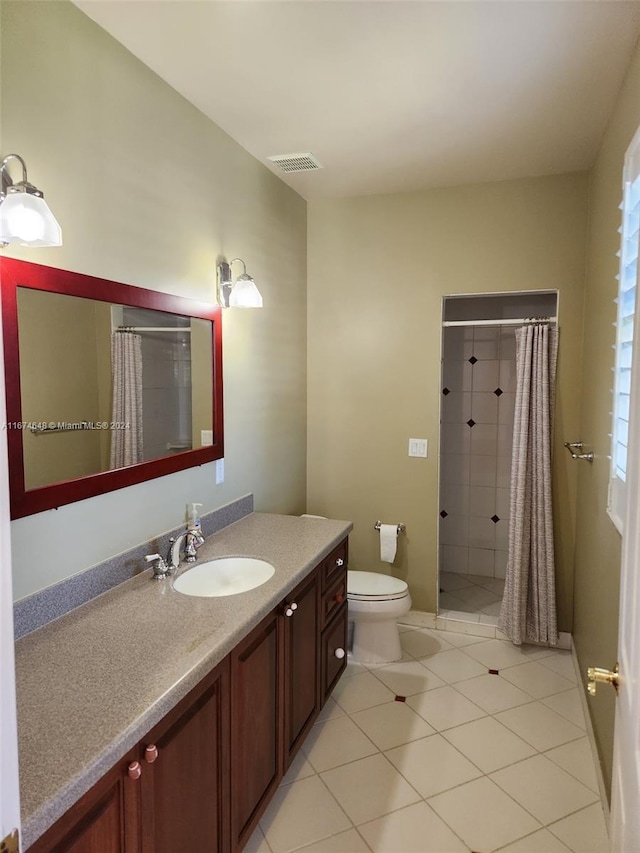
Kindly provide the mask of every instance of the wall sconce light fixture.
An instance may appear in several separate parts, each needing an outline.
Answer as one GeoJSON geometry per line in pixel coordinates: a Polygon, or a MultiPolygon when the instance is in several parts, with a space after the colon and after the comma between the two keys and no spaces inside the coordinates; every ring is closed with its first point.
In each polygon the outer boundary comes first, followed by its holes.
{"type": "Polygon", "coordinates": [[[223,307],[263,308],[263,299],[252,277],[247,274],[245,262],[239,258],[235,258],[228,263],[223,261],[218,264],[217,273],[217,295],[218,303],[223,307]],[[233,282],[231,271],[231,265],[236,262],[241,262],[245,271],[233,282]]]}
{"type": "Polygon", "coordinates": [[[62,245],[61,228],[44,199],[43,193],[28,181],[25,161],[18,154],[8,154],[0,164],[0,245],[4,246],[12,244],[34,247],[49,247],[62,245]],[[22,167],[22,181],[14,182],[8,174],[7,165],[12,160],[18,160],[22,167]]]}

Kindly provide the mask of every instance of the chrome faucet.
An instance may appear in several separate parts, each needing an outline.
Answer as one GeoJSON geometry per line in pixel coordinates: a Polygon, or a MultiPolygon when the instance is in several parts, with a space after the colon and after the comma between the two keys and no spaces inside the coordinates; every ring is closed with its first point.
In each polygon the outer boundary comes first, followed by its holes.
{"type": "Polygon", "coordinates": [[[180,552],[183,551],[185,562],[195,562],[197,559],[197,549],[203,544],[205,540],[199,528],[190,528],[175,539],[170,540],[170,548],[167,563],[169,567],[169,572],[174,571],[178,568],[180,561],[180,552]]]}

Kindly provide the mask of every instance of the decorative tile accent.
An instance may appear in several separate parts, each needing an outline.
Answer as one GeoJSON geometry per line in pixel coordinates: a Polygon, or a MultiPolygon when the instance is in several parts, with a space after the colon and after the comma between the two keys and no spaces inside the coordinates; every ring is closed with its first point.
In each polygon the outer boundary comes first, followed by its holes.
{"type": "Polygon", "coordinates": [[[499,675],[499,670],[497,669],[489,669],[488,672],[491,675],[499,675]]]}
{"type": "Polygon", "coordinates": [[[472,419],[469,419],[466,423],[470,428],[474,427],[476,422],[472,419]]]}
{"type": "Polygon", "coordinates": [[[496,524],[500,521],[500,519],[497,515],[493,515],[491,518],[491,521],[493,521],[495,525],[496,524]]]}
{"type": "Polygon", "coordinates": [[[406,697],[404,696],[396,695],[395,697],[395,701],[403,703],[406,702],[406,697]]]}
{"type": "Polygon", "coordinates": [[[441,518],[445,519],[448,515],[448,513],[444,510],[443,509],[440,513],[441,518]]]}
{"type": "Polygon", "coordinates": [[[500,387],[498,387],[493,393],[498,397],[499,397],[504,393],[500,387]]]}
{"type": "Polygon", "coordinates": [[[443,394],[443,395],[447,396],[450,392],[450,390],[449,389],[445,387],[442,392],[443,394]]]}
{"type": "Polygon", "coordinates": [[[478,360],[475,356],[471,356],[468,360],[473,366],[478,360]]]}
{"type": "MultiPolygon", "coordinates": [[[[107,591],[139,574],[146,569],[143,558],[145,554],[159,552],[164,554],[168,550],[170,537],[178,535],[184,530],[184,524],[174,530],[156,536],[147,542],[96,565],[79,574],[75,575],[19,601],[14,604],[14,632],[16,640],[58,618],[107,591]]],[[[253,512],[253,494],[241,498],[202,516],[202,532],[207,537],[253,512]]]]}

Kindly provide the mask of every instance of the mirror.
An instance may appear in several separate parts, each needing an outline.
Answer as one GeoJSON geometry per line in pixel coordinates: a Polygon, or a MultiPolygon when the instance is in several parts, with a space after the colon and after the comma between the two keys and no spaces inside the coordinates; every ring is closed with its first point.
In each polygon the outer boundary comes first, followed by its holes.
{"type": "Polygon", "coordinates": [[[209,304],[2,257],[1,267],[11,514],[14,519],[223,457],[221,338],[220,308],[209,304]]]}

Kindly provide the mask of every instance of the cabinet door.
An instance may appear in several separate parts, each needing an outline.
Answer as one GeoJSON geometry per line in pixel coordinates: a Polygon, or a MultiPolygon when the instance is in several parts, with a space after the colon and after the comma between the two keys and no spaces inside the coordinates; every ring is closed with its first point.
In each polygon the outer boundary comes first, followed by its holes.
{"type": "Polygon", "coordinates": [[[278,610],[266,617],[231,653],[231,808],[232,850],[240,850],[244,846],[277,786],[281,776],[280,753],[281,747],[279,673],[281,660],[280,639],[281,616],[278,610]]]}
{"type": "Polygon", "coordinates": [[[319,709],[319,632],[318,615],[319,575],[316,569],[288,596],[284,605],[284,675],[283,679],[284,693],[284,770],[288,767],[294,755],[314,721],[319,709]],[[293,604],[296,608],[290,613],[293,604]]]}
{"type": "Polygon", "coordinates": [[[345,668],[347,664],[347,639],[348,617],[347,602],[344,602],[322,634],[321,696],[322,705],[326,701],[345,668]]]}
{"type": "Polygon", "coordinates": [[[137,751],[133,751],[125,757],[84,795],[42,836],[29,849],[31,853],[139,853],[139,794],[140,780],[138,776],[140,767],[137,761],[137,751]],[[130,767],[133,773],[129,776],[128,771],[130,767]]]}
{"type": "Polygon", "coordinates": [[[223,853],[229,849],[228,826],[228,751],[229,715],[228,660],[211,673],[155,727],[141,743],[141,800],[143,853],[175,853],[182,850],[191,853],[223,853]]]}

